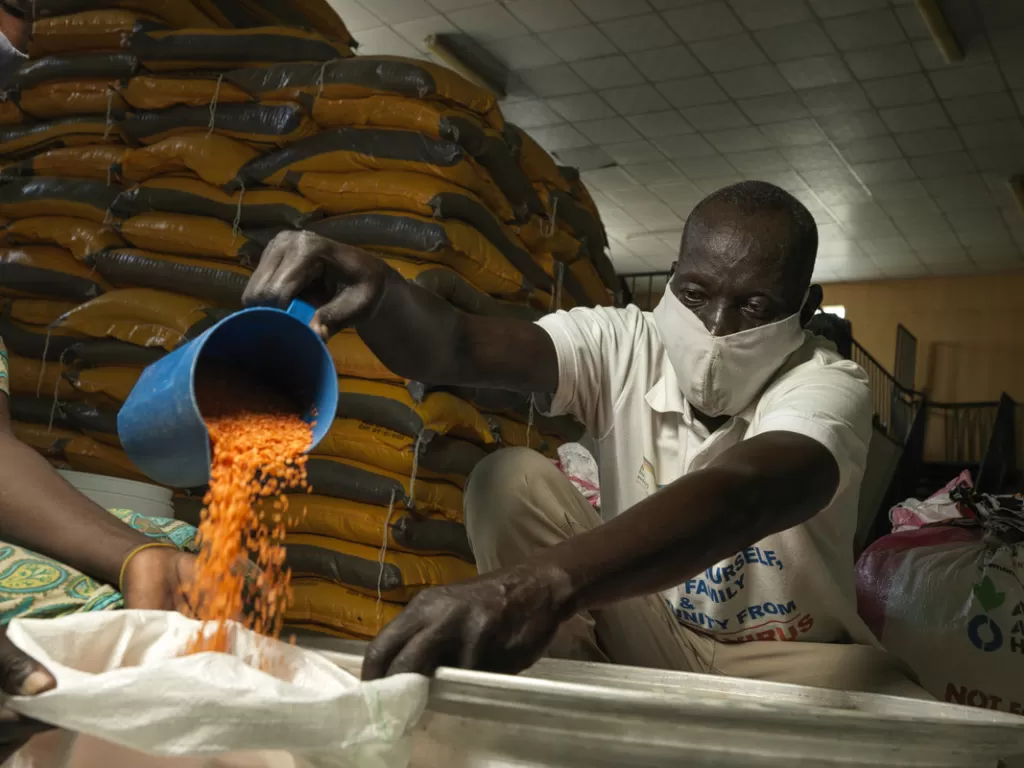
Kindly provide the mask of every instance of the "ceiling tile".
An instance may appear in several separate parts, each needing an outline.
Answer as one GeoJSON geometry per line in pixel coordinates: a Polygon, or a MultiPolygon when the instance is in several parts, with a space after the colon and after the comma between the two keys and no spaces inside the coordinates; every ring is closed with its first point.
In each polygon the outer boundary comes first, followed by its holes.
{"type": "Polygon", "coordinates": [[[423,0],[376,0],[365,4],[372,9],[373,14],[389,25],[396,24],[437,15],[437,10],[423,0]]]}
{"type": "MultiPolygon", "coordinates": [[[[443,15],[434,15],[391,25],[392,29],[404,38],[415,48],[426,53],[425,39],[430,35],[459,33],[458,28],[443,15]]],[[[536,66],[540,66],[554,62],[548,61],[541,61],[536,66]]]]}
{"type": "Polygon", "coordinates": [[[683,7],[699,5],[707,0],[648,0],[655,9],[660,10],[670,10],[683,7]]]}
{"type": "Polygon", "coordinates": [[[606,168],[581,174],[584,183],[595,188],[599,191],[609,193],[637,187],[636,181],[620,168],[606,168]]]}
{"type": "Polygon", "coordinates": [[[911,75],[870,80],[863,82],[863,86],[873,104],[879,108],[883,108],[921,103],[935,100],[935,95],[927,78],[921,72],[911,75]]]}
{"type": "Polygon", "coordinates": [[[576,62],[571,65],[572,69],[591,87],[598,90],[622,87],[639,84],[645,82],[641,74],[625,56],[612,56],[604,58],[576,62]]]}
{"type": "Polygon", "coordinates": [[[907,36],[913,40],[930,40],[931,36],[927,26],[921,13],[914,4],[909,4],[896,8],[895,12],[907,36]]]}
{"type": "Polygon", "coordinates": [[[504,4],[513,15],[534,32],[546,32],[583,25],[587,23],[587,19],[573,4],[570,0],[507,0],[504,4]]]}
{"type": "Polygon", "coordinates": [[[782,153],[794,168],[802,173],[806,171],[816,171],[834,168],[845,168],[845,164],[833,146],[827,144],[783,149],[782,153]]]}
{"type": "Polygon", "coordinates": [[[669,204],[684,203],[691,201],[699,201],[706,195],[691,182],[685,179],[678,181],[656,185],[652,185],[651,190],[660,200],[669,204]]]}
{"type": "Polygon", "coordinates": [[[828,19],[824,23],[826,29],[833,41],[840,50],[845,51],[873,48],[888,44],[893,44],[905,41],[906,37],[900,24],[891,10],[881,10],[865,13],[828,19]]]}
{"type": "Polygon", "coordinates": [[[733,9],[745,25],[750,29],[757,30],[793,24],[814,19],[803,0],[775,0],[769,4],[761,0],[730,0],[733,9]]]}
{"type": "Polygon", "coordinates": [[[581,27],[539,34],[541,40],[564,61],[573,62],[587,59],[598,58],[617,53],[616,47],[593,24],[581,27]]]}
{"type": "Polygon", "coordinates": [[[789,87],[774,65],[764,65],[735,71],[721,73],[715,76],[717,81],[728,94],[736,99],[743,99],[789,92],[789,87]]]}
{"type": "Polygon", "coordinates": [[[690,48],[700,61],[712,72],[729,71],[766,63],[767,59],[749,34],[739,35],[700,42],[691,43],[690,48]]]}
{"type": "Polygon", "coordinates": [[[663,14],[666,19],[684,41],[688,43],[742,33],[744,29],[725,2],[719,1],[668,11],[663,14]]]}
{"type": "Polygon", "coordinates": [[[582,172],[605,168],[616,164],[612,157],[602,148],[595,145],[571,149],[559,150],[555,155],[559,163],[576,168],[582,172]]]}
{"type": "Polygon", "coordinates": [[[566,65],[562,64],[525,71],[519,74],[527,86],[536,94],[543,97],[554,97],[578,94],[588,91],[588,87],[579,76],[566,65]]]}
{"type": "Polygon", "coordinates": [[[745,176],[733,171],[733,176],[718,176],[700,179],[695,180],[696,186],[703,192],[709,195],[727,187],[740,183],[746,180],[745,176]]]}
{"type": "Polygon", "coordinates": [[[538,38],[533,36],[489,42],[486,50],[510,70],[519,71],[557,64],[561,59],[538,38]]]}
{"type": "Polygon", "coordinates": [[[576,123],[574,127],[589,139],[591,143],[603,145],[635,140],[641,138],[638,132],[627,122],[621,118],[599,120],[576,123]]]}
{"type": "Polygon", "coordinates": [[[945,101],[945,107],[952,120],[959,125],[966,125],[979,122],[988,122],[1001,120],[1018,116],[1017,107],[1010,96],[1005,92],[957,99],[949,99],[945,101]]]}
{"type": "Polygon", "coordinates": [[[878,112],[887,126],[895,133],[924,130],[949,126],[949,122],[941,106],[936,102],[924,104],[883,109],[878,112]]]}
{"type": "Polygon", "coordinates": [[[705,179],[721,179],[737,173],[736,169],[723,157],[716,153],[703,156],[691,156],[679,160],[677,164],[682,172],[689,178],[698,182],[705,179]]]}
{"type": "Polygon", "coordinates": [[[659,82],[702,74],[704,70],[702,66],[685,46],[681,45],[642,51],[631,54],[630,58],[640,71],[650,80],[654,82],[659,82]]]}
{"type": "Polygon", "coordinates": [[[731,153],[726,156],[731,164],[740,171],[747,174],[759,174],[768,172],[789,170],[789,165],[785,158],[776,150],[762,150],[739,153],[731,153]]]}
{"type": "Polygon", "coordinates": [[[925,197],[920,198],[886,201],[880,201],[879,205],[886,213],[895,218],[908,219],[918,219],[922,217],[937,217],[941,215],[938,207],[932,199],[925,197]]]}
{"type": "Polygon", "coordinates": [[[932,130],[899,134],[897,139],[905,154],[910,157],[955,152],[963,149],[963,145],[955,129],[949,128],[943,128],[932,130]]]}
{"type": "Polygon", "coordinates": [[[846,66],[838,56],[824,56],[783,62],[778,65],[780,71],[793,88],[798,90],[815,88],[851,82],[852,76],[846,66]]]}
{"type": "Polygon", "coordinates": [[[616,109],[619,114],[626,116],[631,116],[667,110],[670,106],[661,94],[651,85],[643,85],[602,91],[601,96],[616,109]]]}
{"type": "Polygon", "coordinates": [[[758,124],[772,123],[792,120],[807,117],[809,114],[797,95],[792,93],[781,93],[772,95],[740,100],[736,102],[749,119],[758,124]]]}
{"type": "Polygon", "coordinates": [[[705,138],[720,152],[724,153],[749,151],[770,148],[771,144],[757,128],[750,127],[718,131],[705,134],[705,138]]]}
{"type": "Polygon", "coordinates": [[[503,116],[509,121],[526,130],[563,123],[563,119],[546,104],[542,101],[528,100],[502,106],[503,116]]]}
{"type": "Polygon", "coordinates": [[[675,106],[681,108],[719,102],[727,101],[728,97],[711,76],[701,76],[699,77],[685,78],[659,84],[657,89],[675,106]]]}
{"type": "Polygon", "coordinates": [[[382,22],[379,18],[355,0],[332,0],[335,8],[345,21],[346,26],[350,32],[356,33],[382,26],[382,22]]]}
{"type": "Polygon", "coordinates": [[[852,166],[853,170],[864,183],[869,185],[886,182],[910,181],[916,179],[916,174],[906,160],[900,159],[857,164],[852,166]]]}
{"type": "Polygon", "coordinates": [[[888,220],[888,216],[883,210],[873,203],[864,203],[849,205],[836,205],[831,207],[836,219],[846,225],[856,225],[871,221],[888,220]]]}
{"type": "Polygon", "coordinates": [[[387,55],[413,57],[421,57],[422,53],[402,37],[389,27],[380,27],[373,29],[367,30],[359,34],[360,45],[359,50],[362,55],[387,55]]]}
{"type": "Polygon", "coordinates": [[[464,32],[474,38],[478,42],[485,43],[491,41],[525,36],[529,33],[528,29],[511,15],[503,6],[489,5],[447,13],[448,18],[464,32]]]}
{"type": "Polygon", "coordinates": [[[970,97],[993,93],[999,93],[1005,89],[1005,85],[998,67],[992,64],[977,67],[959,68],[949,68],[945,70],[931,72],[930,76],[937,92],[943,99],[952,99],[970,97]]]}
{"type": "Polygon", "coordinates": [[[761,126],[760,131],[774,147],[787,147],[820,144],[828,141],[815,120],[809,119],[802,119],[761,126]]]}
{"type": "Polygon", "coordinates": [[[839,146],[839,151],[846,161],[852,164],[876,162],[901,158],[902,154],[898,146],[891,136],[886,135],[852,141],[844,143],[839,146]]]}
{"type": "Polygon", "coordinates": [[[844,58],[848,66],[855,76],[862,80],[889,77],[919,72],[922,68],[913,47],[907,43],[900,44],[847,53],[844,58]]]}
{"type": "Polygon", "coordinates": [[[813,116],[821,118],[834,115],[869,110],[871,106],[866,95],[859,84],[853,83],[838,85],[801,91],[799,95],[807,108],[813,116]]]}
{"type": "Polygon", "coordinates": [[[808,22],[767,29],[763,29],[755,33],[758,42],[772,60],[777,62],[835,53],[835,48],[819,23],[808,22]]]}
{"type": "Polygon", "coordinates": [[[872,196],[881,203],[906,200],[926,198],[930,195],[920,181],[910,181],[906,182],[886,183],[871,185],[872,196]]]}
{"type": "Polygon", "coordinates": [[[968,147],[972,149],[979,149],[989,147],[998,147],[1024,144],[1024,123],[1019,119],[974,124],[960,127],[960,133],[968,147]]]}
{"type": "Polygon", "coordinates": [[[931,179],[974,172],[976,167],[971,157],[964,152],[948,153],[911,158],[910,164],[921,179],[931,179]]]}
{"type": "Polygon", "coordinates": [[[639,140],[603,146],[604,151],[615,161],[621,165],[627,166],[627,170],[634,165],[662,162],[666,161],[664,156],[650,141],[639,140]]]}
{"type": "MultiPolygon", "coordinates": [[[[658,148],[671,159],[680,160],[684,158],[708,156],[716,154],[715,149],[702,137],[696,134],[691,135],[671,136],[658,139],[654,142],[658,148]]],[[[688,173],[684,164],[678,164],[684,173],[688,173]]]]}
{"type": "MultiPolygon", "coordinates": [[[[450,11],[459,10],[471,7],[490,4],[493,0],[430,0],[431,5],[444,14],[450,11]]],[[[337,5],[337,0],[331,0],[332,4],[337,5]]],[[[346,1],[342,0],[342,4],[346,1]]]]}
{"type": "Polygon", "coordinates": [[[978,170],[988,172],[996,172],[1005,173],[1007,168],[1024,168],[1024,148],[1017,146],[1005,146],[1001,147],[989,147],[971,150],[970,155],[978,170]]]}
{"type": "Polygon", "coordinates": [[[820,123],[824,131],[830,138],[839,143],[844,143],[886,134],[887,130],[878,114],[872,111],[863,111],[837,114],[821,117],[820,123]]]}
{"type": "Polygon", "coordinates": [[[649,11],[650,7],[645,0],[574,0],[576,5],[587,17],[596,22],[605,21],[635,15],[649,11]]]}
{"type": "MultiPolygon", "coordinates": [[[[551,99],[547,102],[549,107],[556,113],[569,122],[575,122],[615,117],[617,112],[595,93],[585,93],[577,95],[551,99]]],[[[503,105],[503,110],[507,114],[507,110],[503,105]]]]}
{"type": "Polygon", "coordinates": [[[879,8],[885,8],[888,4],[888,0],[808,0],[814,12],[823,18],[827,18],[860,13],[879,8]]]}
{"type": "Polygon", "coordinates": [[[586,146],[592,143],[571,125],[538,128],[530,131],[530,135],[545,149],[549,152],[556,152],[563,149],[572,149],[586,146]]]}
{"type": "Polygon", "coordinates": [[[693,128],[687,123],[679,112],[672,110],[668,111],[630,117],[629,122],[642,134],[648,138],[660,138],[669,136],[689,134],[694,132],[693,128]]]}
{"type": "Polygon", "coordinates": [[[603,32],[623,51],[629,53],[674,45],[680,41],[672,30],[658,14],[649,14],[605,22],[599,25],[603,32]]]}
{"type": "Polygon", "coordinates": [[[681,110],[686,119],[699,131],[710,131],[749,126],[749,122],[732,102],[688,108],[681,110]]]}
{"type": "Polygon", "coordinates": [[[617,206],[632,217],[633,215],[630,209],[635,209],[639,206],[652,204],[656,204],[660,201],[651,191],[644,187],[633,185],[632,186],[608,190],[607,197],[617,206]]]}
{"type": "Polygon", "coordinates": [[[646,185],[669,182],[681,178],[681,172],[671,163],[665,160],[663,155],[659,161],[639,164],[630,164],[626,166],[627,172],[640,183],[646,185]]]}

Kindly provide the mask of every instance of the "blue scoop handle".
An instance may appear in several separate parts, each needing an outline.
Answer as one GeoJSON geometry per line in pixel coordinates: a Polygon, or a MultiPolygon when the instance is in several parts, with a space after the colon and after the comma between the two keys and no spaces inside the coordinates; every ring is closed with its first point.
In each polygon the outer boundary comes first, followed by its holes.
{"type": "Polygon", "coordinates": [[[317,310],[309,303],[299,299],[296,299],[292,301],[287,310],[287,314],[299,320],[308,326],[311,323],[317,310]]]}

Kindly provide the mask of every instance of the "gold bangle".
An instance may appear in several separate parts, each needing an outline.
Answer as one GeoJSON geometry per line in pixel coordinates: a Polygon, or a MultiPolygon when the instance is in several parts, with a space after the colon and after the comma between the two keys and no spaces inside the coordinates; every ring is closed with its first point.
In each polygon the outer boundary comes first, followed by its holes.
{"type": "Polygon", "coordinates": [[[155,548],[169,548],[177,551],[177,547],[172,544],[164,542],[153,542],[141,545],[132,550],[127,556],[124,561],[121,568],[118,581],[120,594],[124,595],[124,588],[123,583],[126,571],[128,566],[134,557],[145,550],[155,548]]]}

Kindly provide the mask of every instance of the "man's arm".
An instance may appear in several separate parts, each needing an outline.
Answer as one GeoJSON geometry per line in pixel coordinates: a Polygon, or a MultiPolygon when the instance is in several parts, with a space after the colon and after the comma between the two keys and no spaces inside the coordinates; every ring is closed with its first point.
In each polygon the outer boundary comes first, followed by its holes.
{"type": "Polygon", "coordinates": [[[561,623],[577,612],[668,588],[768,536],[806,521],[829,504],[840,483],[840,468],[827,447],[802,434],[780,431],[763,433],[728,450],[704,470],[689,474],[602,526],[542,552],[518,566],[457,585],[421,593],[369,648],[364,660],[364,680],[406,672],[432,673],[439,665],[454,665],[514,673],[528,667],[542,655],[561,623]]]}
{"type": "Polygon", "coordinates": [[[570,593],[565,610],[570,614],[635,596],[657,592],[675,585],[771,535],[804,523],[828,505],[839,487],[839,468],[831,453],[817,441],[798,433],[778,431],[759,435],[728,450],[705,469],[685,476],[606,524],[542,553],[536,560],[543,570],[553,570],[570,593]]]}
{"type": "Polygon", "coordinates": [[[0,391],[0,539],[26,548],[61,562],[107,584],[117,585],[122,565],[131,550],[152,540],[125,524],[81,494],[63,479],[46,460],[14,436],[11,426],[8,396],[0,391]]]}
{"type": "Polygon", "coordinates": [[[326,338],[346,327],[354,326],[367,345],[388,368],[402,377],[431,384],[498,388],[526,392],[554,393],[558,383],[558,359],[549,334],[533,324],[522,320],[473,316],[452,307],[447,301],[405,280],[381,259],[360,249],[342,245],[307,232],[283,232],[269,244],[244,295],[245,304],[286,307],[290,301],[314,286],[326,294],[313,325],[326,338]]]}

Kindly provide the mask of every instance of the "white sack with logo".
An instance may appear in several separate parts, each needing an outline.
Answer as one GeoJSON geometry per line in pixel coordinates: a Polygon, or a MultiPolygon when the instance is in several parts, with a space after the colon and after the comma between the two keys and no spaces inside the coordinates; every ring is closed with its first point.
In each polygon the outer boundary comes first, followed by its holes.
{"type": "Polygon", "coordinates": [[[1013,528],[996,529],[989,520],[938,525],[894,534],[879,540],[862,555],[857,566],[858,611],[888,650],[907,662],[918,675],[924,688],[939,700],[1024,715],[1024,546],[1013,528]]]}
{"type": "Polygon", "coordinates": [[[410,758],[408,737],[426,706],[428,680],[408,675],[365,684],[317,654],[260,637],[236,625],[231,630],[232,654],[182,655],[200,624],[173,613],[127,611],[79,615],[53,620],[15,620],[7,631],[10,640],[53,673],[57,688],[37,697],[10,698],[9,707],[22,714],[67,730],[38,736],[11,761],[14,768],[108,768],[119,765],[141,768],[365,768],[405,768],[410,758]],[[275,659],[273,675],[259,670],[257,659],[275,659]]]}

